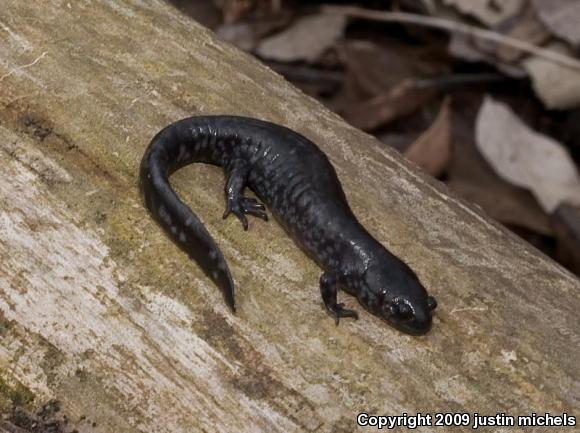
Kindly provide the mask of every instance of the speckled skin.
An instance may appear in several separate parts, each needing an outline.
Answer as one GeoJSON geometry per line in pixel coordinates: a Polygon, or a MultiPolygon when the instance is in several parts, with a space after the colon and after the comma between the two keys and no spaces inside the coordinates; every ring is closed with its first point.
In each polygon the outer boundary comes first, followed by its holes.
{"type": "Polygon", "coordinates": [[[339,287],[356,297],[367,310],[404,332],[417,335],[426,333],[431,327],[432,311],[436,306],[435,298],[429,296],[413,271],[372,237],[357,220],[348,204],[334,169],[327,158],[316,145],[301,135],[284,127],[255,119],[229,116],[205,116],[185,119],[170,125],[158,133],[147,148],[140,168],[140,185],[146,206],[154,218],[174,241],[194,259],[222,291],[228,305],[235,312],[233,280],[223,255],[197,216],[177,196],[167,180],[172,172],[193,162],[209,163],[223,167],[227,179],[225,188],[226,208],[224,218],[232,213],[240,219],[246,230],[248,225],[245,213],[267,220],[264,205],[242,194],[246,186],[252,189],[296,242],[324,271],[320,281],[321,295],[327,311],[338,322],[341,317],[358,317],[357,313],[337,303],[337,292],[339,287]]]}

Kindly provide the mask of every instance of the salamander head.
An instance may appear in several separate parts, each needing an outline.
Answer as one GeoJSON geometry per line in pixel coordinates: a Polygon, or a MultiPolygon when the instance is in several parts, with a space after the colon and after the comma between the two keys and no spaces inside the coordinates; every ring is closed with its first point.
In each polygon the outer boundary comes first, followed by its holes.
{"type": "Polygon", "coordinates": [[[365,274],[366,289],[369,291],[366,296],[361,293],[359,300],[370,312],[378,316],[394,327],[406,333],[414,335],[423,335],[430,330],[432,322],[432,313],[437,305],[435,298],[429,295],[418,279],[414,272],[403,263],[399,262],[386,268],[370,267],[365,274]]]}

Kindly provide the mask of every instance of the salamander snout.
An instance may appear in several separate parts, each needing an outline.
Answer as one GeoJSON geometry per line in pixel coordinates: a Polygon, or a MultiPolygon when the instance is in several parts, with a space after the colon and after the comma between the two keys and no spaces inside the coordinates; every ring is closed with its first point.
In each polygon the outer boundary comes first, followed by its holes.
{"type": "Polygon", "coordinates": [[[402,297],[386,302],[383,306],[383,316],[387,322],[396,328],[406,333],[414,335],[422,335],[426,333],[430,330],[432,323],[432,311],[436,308],[437,304],[435,298],[431,296],[412,299],[402,297]]]}
{"type": "Polygon", "coordinates": [[[364,283],[358,293],[359,302],[364,305],[366,309],[400,331],[414,335],[423,335],[431,329],[433,313],[437,305],[435,298],[429,295],[426,289],[421,283],[417,276],[406,264],[392,256],[386,254],[379,260],[367,267],[364,276],[364,283]]]}

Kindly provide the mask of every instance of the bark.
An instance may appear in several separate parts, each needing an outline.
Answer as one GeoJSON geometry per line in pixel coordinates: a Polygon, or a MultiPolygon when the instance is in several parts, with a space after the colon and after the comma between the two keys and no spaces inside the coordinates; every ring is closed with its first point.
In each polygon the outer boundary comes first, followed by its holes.
{"type": "Polygon", "coordinates": [[[60,1],[2,0],[0,11],[0,335],[0,410],[8,413],[15,405],[34,414],[47,401],[57,400],[70,428],[103,432],[242,432],[355,431],[358,412],[395,415],[404,413],[475,412],[486,414],[570,413],[579,407],[580,283],[575,277],[402,160],[401,156],[341,120],[249,56],[228,45],[160,0],[69,2],[60,1]],[[205,166],[186,167],[172,178],[177,191],[201,217],[222,248],[235,277],[238,314],[232,316],[217,289],[187,257],[165,237],[143,208],[136,185],[138,166],[146,144],[161,127],[180,118],[201,113],[248,115],[287,125],[318,143],[334,164],[355,213],[378,239],[410,264],[439,302],[433,330],[422,338],[404,336],[363,311],[350,296],[340,295],[349,307],[358,309],[361,317],[357,322],[345,320],[338,326],[324,313],[318,287],[319,269],[291,241],[277,223],[252,220],[248,233],[232,218],[222,222],[223,178],[219,169],[205,166]]]}

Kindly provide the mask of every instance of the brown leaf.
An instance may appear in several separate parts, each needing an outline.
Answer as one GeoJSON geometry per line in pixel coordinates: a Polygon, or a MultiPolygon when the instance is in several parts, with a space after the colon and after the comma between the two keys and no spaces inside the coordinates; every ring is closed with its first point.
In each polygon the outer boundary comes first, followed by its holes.
{"type": "MultiPolygon", "coordinates": [[[[452,35],[449,46],[450,55],[470,61],[484,61],[494,65],[503,72],[511,76],[518,77],[525,77],[525,72],[521,70],[515,62],[526,56],[523,51],[510,46],[486,40],[474,38],[457,33],[452,35]]],[[[510,17],[494,25],[491,30],[505,36],[526,41],[537,45],[541,45],[550,39],[551,35],[537,17],[535,10],[531,5],[527,5],[518,15],[510,17]]]]}
{"type": "Polygon", "coordinates": [[[580,21],[580,2],[577,0],[532,0],[532,3],[536,10],[540,20],[548,27],[553,34],[564,39],[575,46],[580,46],[580,26],[578,25],[580,21]]]}
{"type": "Polygon", "coordinates": [[[350,123],[357,128],[368,131],[376,129],[404,116],[411,114],[426,103],[436,95],[437,91],[433,88],[421,88],[416,85],[416,81],[412,79],[405,79],[388,91],[361,103],[354,103],[340,110],[340,114],[350,123]]]}
{"type": "Polygon", "coordinates": [[[450,106],[450,98],[446,97],[439,114],[429,129],[422,134],[405,152],[406,157],[420,166],[426,172],[436,177],[441,175],[446,169],[449,163],[451,154],[450,106]]]}
{"type": "Polygon", "coordinates": [[[493,65],[500,71],[506,75],[515,78],[523,78],[527,75],[525,70],[516,64],[509,64],[501,61],[493,55],[482,51],[480,47],[476,46],[473,40],[467,36],[456,33],[451,36],[448,47],[449,54],[454,57],[473,63],[485,62],[493,65]]]}
{"type": "Polygon", "coordinates": [[[536,233],[548,236],[552,234],[549,218],[540,207],[532,195],[526,190],[512,185],[495,174],[493,170],[478,151],[475,143],[474,124],[480,104],[479,98],[457,96],[453,103],[462,108],[453,112],[452,132],[453,148],[450,165],[447,171],[447,185],[468,201],[475,203],[484,209],[487,214],[504,224],[514,227],[521,227],[536,233]]]}
{"type": "MultiPolygon", "coordinates": [[[[578,70],[566,67],[549,60],[537,56],[533,56],[524,60],[522,64],[529,74],[532,81],[535,92],[547,108],[552,109],[568,109],[580,107],[580,73],[578,70]]],[[[554,51],[569,55],[573,55],[572,51],[565,44],[558,42],[553,42],[547,47],[554,51]]]]}
{"type": "Polygon", "coordinates": [[[480,206],[490,217],[510,227],[521,227],[542,235],[549,236],[553,234],[548,215],[544,214],[528,191],[511,186],[498,178],[493,179],[493,174],[488,177],[489,183],[484,185],[480,184],[476,179],[470,179],[454,178],[446,184],[465,199],[480,206]]]}
{"type": "Polygon", "coordinates": [[[437,55],[437,51],[431,45],[419,46],[403,43],[399,40],[389,40],[383,41],[379,44],[363,40],[349,40],[340,46],[340,53],[347,72],[346,93],[345,97],[352,100],[359,99],[365,99],[388,91],[403,80],[414,77],[427,77],[443,75],[450,72],[448,60],[437,55]]]}
{"type": "MultiPolygon", "coordinates": [[[[506,36],[526,41],[540,46],[550,39],[551,35],[545,28],[543,24],[540,22],[534,9],[531,5],[527,5],[519,15],[506,20],[493,27],[493,30],[506,36]]],[[[525,57],[525,53],[520,50],[501,44],[483,43],[479,43],[476,45],[489,54],[492,54],[502,61],[510,63],[525,57]]]]}
{"type": "Polygon", "coordinates": [[[563,202],[580,205],[580,176],[571,158],[563,146],[550,137],[537,133],[529,127],[506,105],[487,97],[479,113],[476,127],[477,145],[481,153],[500,176],[515,185],[528,189],[532,192],[546,212],[551,213],[563,202]]]}
{"type": "Polygon", "coordinates": [[[201,0],[193,2],[189,0],[168,0],[172,4],[182,12],[191,17],[200,24],[213,30],[222,22],[222,15],[220,10],[212,0],[201,0]]]}
{"type": "Polygon", "coordinates": [[[238,22],[225,22],[218,27],[215,31],[221,38],[229,42],[246,51],[253,51],[262,39],[268,37],[272,34],[283,30],[290,24],[293,18],[293,11],[285,10],[278,13],[262,14],[258,16],[254,16],[238,22]]]}
{"type": "Polygon", "coordinates": [[[216,1],[216,3],[220,8],[221,6],[224,22],[230,24],[238,21],[253,9],[256,5],[257,1],[255,0],[224,0],[220,1],[216,1]]]}
{"type": "Polygon", "coordinates": [[[259,56],[267,59],[287,62],[296,61],[304,61],[313,62],[320,58],[323,53],[334,45],[338,39],[342,37],[347,21],[345,16],[326,14],[320,14],[302,17],[291,26],[285,30],[261,41],[256,50],[259,56]]]}
{"type": "Polygon", "coordinates": [[[475,17],[485,24],[492,26],[504,20],[517,14],[525,4],[525,0],[443,0],[444,4],[453,6],[462,13],[475,17]]]}

